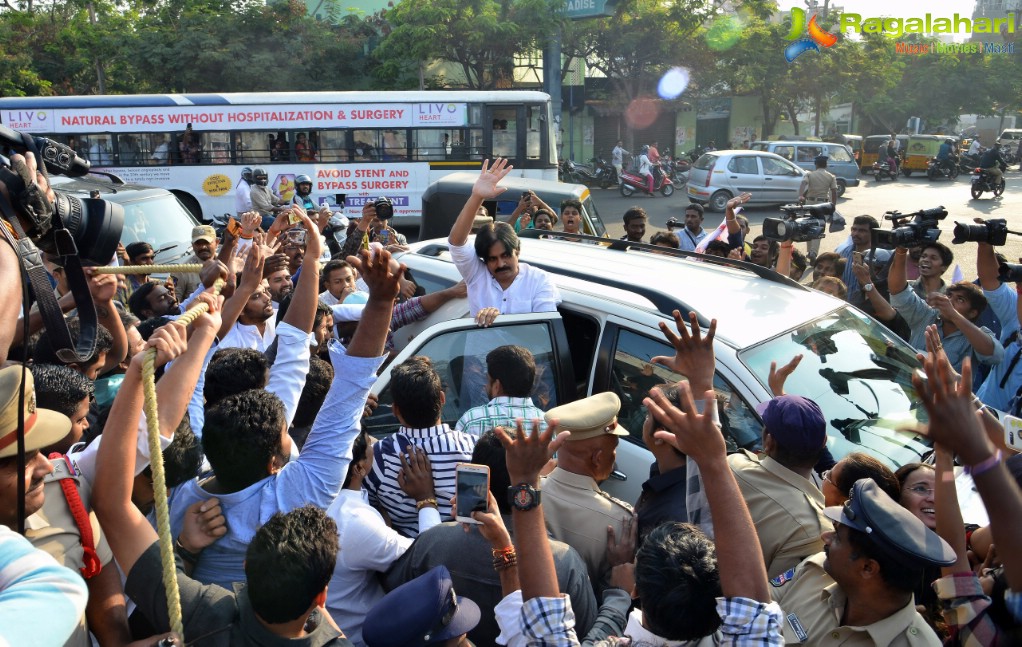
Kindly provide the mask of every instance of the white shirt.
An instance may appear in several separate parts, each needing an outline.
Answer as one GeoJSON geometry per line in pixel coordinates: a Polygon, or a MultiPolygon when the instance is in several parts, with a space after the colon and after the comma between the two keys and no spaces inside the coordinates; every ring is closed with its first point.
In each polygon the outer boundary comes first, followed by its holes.
{"type": "Polygon", "coordinates": [[[971,143],[967,154],[971,156],[971,155],[975,155],[979,154],[981,146],[980,142],[978,138],[976,138],[971,143]]]}
{"type": "Polygon", "coordinates": [[[319,300],[326,305],[331,307],[342,303],[339,299],[335,297],[327,290],[323,292],[319,295],[319,300]]]}
{"type": "MultiPolygon", "coordinates": [[[[680,230],[676,230],[679,240],[679,250],[695,252],[696,246],[709,234],[701,228],[698,233],[694,234],[686,226],[680,230]]],[[[726,241],[726,237],[723,239],[726,241]]]]}
{"type": "Polygon", "coordinates": [[[642,175],[651,175],[651,164],[649,159],[646,154],[641,154],[638,159],[639,163],[639,173],[642,175]]]}
{"type": "Polygon", "coordinates": [[[271,317],[264,322],[264,331],[260,333],[257,325],[245,325],[238,321],[220,341],[219,348],[236,347],[254,349],[264,353],[275,339],[275,317],[271,317]]]}
{"type": "Polygon", "coordinates": [[[160,143],[152,153],[152,158],[156,161],[162,164],[167,162],[169,155],[168,146],[167,142],[160,143]]]}
{"type": "MultiPolygon", "coordinates": [[[[369,504],[363,490],[342,489],[326,512],[337,524],[340,549],[338,553],[334,572],[329,583],[326,607],[334,620],[356,647],[363,645],[361,629],[366,614],[385,594],[376,574],[387,570],[406,551],[413,541],[388,527],[381,514],[369,504]]],[[[418,511],[420,533],[440,523],[440,515],[436,508],[427,506],[418,511]]]]}
{"type": "Polygon", "coordinates": [[[612,165],[619,166],[623,164],[623,156],[627,151],[620,146],[616,146],[612,151],[612,165]]]}
{"type": "Polygon", "coordinates": [[[471,316],[475,316],[479,310],[489,307],[497,308],[501,314],[524,314],[555,311],[561,300],[559,292],[550,280],[546,272],[523,263],[519,263],[519,272],[510,286],[505,291],[491,274],[484,263],[476,256],[472,236],[466,243],[460,246],[448,244],[452,259],[466,283],[471,316]]]}
{"type": "Polygon", "coordinates": [[[251,184],[243,180],[238,182],[235,192],[235,211],[238,215],[252,210],[251,191],[251,184]]]}

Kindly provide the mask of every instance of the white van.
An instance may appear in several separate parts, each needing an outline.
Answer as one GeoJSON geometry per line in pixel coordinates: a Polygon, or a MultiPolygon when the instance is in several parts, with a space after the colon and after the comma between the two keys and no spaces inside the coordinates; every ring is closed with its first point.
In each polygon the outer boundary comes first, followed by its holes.
{"type": "Polygon", "coordinates": [[[1001,134],[997,140],[1002,146],[1017,147],[1022,139],[1022,129],[1005,129],[1001,134]]]}

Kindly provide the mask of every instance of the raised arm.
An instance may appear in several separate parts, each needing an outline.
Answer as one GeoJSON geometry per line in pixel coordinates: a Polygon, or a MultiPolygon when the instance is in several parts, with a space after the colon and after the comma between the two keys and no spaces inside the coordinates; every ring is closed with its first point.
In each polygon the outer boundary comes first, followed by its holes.
{"type": "Polygon", "coordinates": [[[953,307],[948,296],[943,294],[933,293],[930,297],[930,302],[939,312],[942,319],[953,323],[969,342],[978,354],[986,356],[995,355],[1000,344],[993,337],[982,330],[953,307]]]}
{"type": "Polygon", "coordinates": [[[298,212],[306,231],[306,249],[302,266],[302,271],[294,290],[291,303],[283,319],[284,322],[308,334],[312,332],[318,301],[320,274],[319,258],[322,253],[322,240],[319,234],[319,229],[301,206],[293,205],[292,210],[298,212]]]}
{"type": "Polygon", "coordinates": [[[779,245],[779,251],[775,271],[779,274],[786,277],[790,276],[790,271],[794,245],[791,241],[785,241],[779,245]]]}
{"type": "Polygon", "coordinates": [[[996,290],[1000,286],[999,275],[999,266],[993,246],[986,243],[979,243],[977,247],[977,272],[981,287],[985,290],[990,291],[996,290]]]}
{"type": "Polygon", "coordinates": [[[103,275],[94,273],[89,269],[85,269],[88,275],[89,289],[95,305],[98,323],[107,328],[113,339],[113,345],[107,354],[106,363],[99,369],[99,375],[114,368],[123,361],[128,353],[128,344],[127,335],[120,317],[113,303],[116,294],[118,280],[116,275],[103,275]]]}
{"type": "Polygon", "coordinates": [[[899,247],[895,250],[888,274],[888,288],[891,295],[899,294],[907,288],[907,260],[908,252],[907,248],[899,247]]]}
{"type": "Polygon", "coordinates": [[[420,299],[420,304],[423,310],[427,313],[432,313],[449,301],[454,299],[467,297],[467,287],[464,280],[448,288],[424,295],[420,299]]]}
{"type": "Polygon", "coordinates": [[[263,279],[263,265],[266,258],[261,244],[253,244],[249,250],[245,262],[245,266],[241,278],[233,295],[224,304],[222,314],[222,324],[217,337],[223,339],[235,324],[243,311],[248,301],[261,284],[263,279]]]}
{"type": "Polygon", "coordinates": [[[506,187],[498,186],[499,181],[508,175],[513,168],[506,159],[496,158],[491,167],[488,159],[484,161],[480,175],[473,186],[472,192],[462,209],[449,235],[448,242],[452,245],[460,247],[466,243],[474,221],[476,212],[484,200],[497,197],[505,191],[506,187]]]}
{"type": "MultiPolygon", "coordinates": [[[[885,322],[891,321],[896,317],[897,312],[894,308],[883,296],[878,289],[873,289],[868,291],[862,290],[874,309],[874,316],[879,320],[885,322]]],[[[861,286],[872,283],[872,277],[869,269],[863,262],[853,261],[852,270],[858,281],[861,286]]]]}
{"type": "Polygon", "coordinates": [[[656,437],[670,443],[698,464],[712,516],[720,582],[724,596],[728,598],[742,597],[770,603],[766,567],[761,552],[748,548],[758,544],[758,536],[740,490],[726,459],[726,446],[719,428],[715,425],[709,412],[716,407],[713,391],[705,392],[704,414],[698,414],[688,383],[680,382],[678,386],[683,411],[671,405],[662,392],[655,388],[644,402],[650,413],[667,431],[656,431],[656,437]]]}

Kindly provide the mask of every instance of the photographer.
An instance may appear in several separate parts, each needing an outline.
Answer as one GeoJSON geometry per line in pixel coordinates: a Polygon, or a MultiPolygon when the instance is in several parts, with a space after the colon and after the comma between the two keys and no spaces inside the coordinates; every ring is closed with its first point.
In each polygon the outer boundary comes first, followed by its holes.
{"type": "Polygon", "coordinates": [[[348,256],[357,256],[360,249],[368,248],[369,243],[378,242],[389,251],[393,253],[407,250],[407,238],[389,226],[390,219],[393,215],[393,206],[387,198],[378,198],[374,200],[367,200],[363,206],[361,219],[349,225],[346,239],[340,253],[337,257],[345,260],[348,256]]]}
{"type": "Polygon", "coordinates": [[[851,246],[838,248],[838,252],[845,260],[845,269],[842,278],[848,289],[847,301],[854,306],[870,311],[866,304],[865,285],[871,285],[882,291],[886,290],[888,264],[891,258],[891,251],[884,249],[872,249],[872,231],[880,228],[879,222],[871,215],[862,215],[854,218],[850,231],[851,246]],[[871,284],[861,284],[853,272],[853,265],[858,257],[870,267],[871,284]]]}
{"type": "Polygon", "coordinates": [[[1006,360],[993,367],[975,393],[986,405],[1008,412],[1012,400],[1022,385],[1022,343],[1019,339],[1020,315],[1018,308],[1018,291],[1022,285],[1017,283],[1014,288],[1007,282],[1002,283],[999,277],[999,264],[993,245],[981,241],[977,248],[977,268],[980,285],[987,300],[1002,326],[1001,339],[1006,351],[1006,360]]]}
{"type": "Polygon", "coordinates": [[[956,283],[946,288],[946,293],[932,292],[926,296],[925,300],[909,287],[906,270],[908,251],[906,247],[897,247],[890,267],[889,284],[891,295],[891,304],[907,321],[911,330],[910,344],[922,353],[926,351],[925,330],[928,325],[936,324],[944,350],[955,369],[960,370],[965,357],[972,355],[976,361],[989,365],[998,365],[1004,358],[1004,348],[988,328],[977,326],[974,322],[987,306],[987,300],[978,286],[966,281],[956,283]]]}

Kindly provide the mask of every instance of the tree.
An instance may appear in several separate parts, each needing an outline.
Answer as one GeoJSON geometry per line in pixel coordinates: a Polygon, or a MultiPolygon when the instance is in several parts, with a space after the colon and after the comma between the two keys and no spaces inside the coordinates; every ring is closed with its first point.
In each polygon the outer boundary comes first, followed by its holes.
{"type": "Polygon", "coordinates": [[[531,53],[539,47],[557,20],[556,0],[416,0],[401,2],[383,15],[391,30],[376,52],[377,59],[383,64],[383,75],[392,79],[407,73],[410,67],[434,61],[452,62],[459,67],[464,76],[466,86],[471,89],[489,89],[512,86],[515,56],[531,53]]]}

